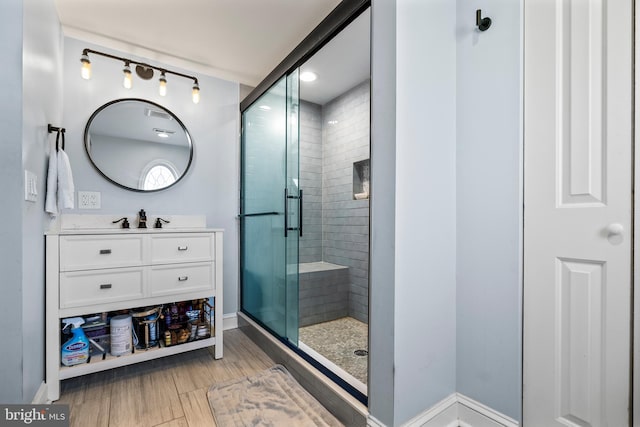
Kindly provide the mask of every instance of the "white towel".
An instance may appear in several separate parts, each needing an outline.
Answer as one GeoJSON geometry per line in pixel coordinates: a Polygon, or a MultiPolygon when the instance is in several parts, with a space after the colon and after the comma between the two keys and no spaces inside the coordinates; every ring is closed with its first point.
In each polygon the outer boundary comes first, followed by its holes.
{"type": "Polygon", "coordinates": [[[55,216],[59,213],[57,201],[58,175],[57,163],[58,165],[57,153],[54,146],[50,150],[47,180],[45,210],[53,216],[55,216]]]}
{"type": "Polygon", "coordinates": [[[74,193],[75,189],[69,159],[67,155],[61,147],[57,153],[57,158],[58,186],[57,190],[58,200],[58,208],[74,209],[74,193]]]}
{"type": "Polygon", "coordinates": [[[74,194],[75,190],[72,173],[68,156],[61,147],[57,151],[54,144],[50,150],[48,169],[45,208],[46,212],[50,213],[53,217],[57,216],[62,208],[70,209],[74,209],[74,194]]]}

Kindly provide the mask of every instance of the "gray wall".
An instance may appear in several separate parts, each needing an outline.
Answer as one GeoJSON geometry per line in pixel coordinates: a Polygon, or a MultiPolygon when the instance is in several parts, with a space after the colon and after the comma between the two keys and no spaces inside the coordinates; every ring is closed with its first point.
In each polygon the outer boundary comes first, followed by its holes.
{"type": "Polygon", "coordinates": [[[521,230],[522,226],[521,133],[522,102],[521,97],[521,1],[484,0],[481,4],[458,0],[457,65],[457,319],[457,391],[516,419],[521,419],[521,230]],[[480,33],[472,27],[475,9],[481,8],[495,23],[487,32],[480,33]]]}
{"type": "Polygon", "coordinates": [[[62,45],[60,28],[54,4],[46,0],[10,1],[3,5],[0,16],[0,52],[4,59],[2,86],[3,99],[0,105],[0,126],[3,131],[3,152],[0,158],[0,173],[3,184],[2,194],[5,206],[0,215],[0,269],[3,275],[0,310],[3,314],[6,345],[0,346],[0,373],[4,386],[0,388],[0,403],[28,403],[32,401],[44,378],[44,233],[49,221],[44,211],[44,195],[47,156],[51,139],[47,132],[47,123],[61,124],[61,59],[62,45]],[[36,203],[24,202],[23,187],[24,168],[36,174],[39,197],[36,203]]]}
{"type": "Polygon", "coordinates": [[[349,267],[350,282],[349,297],[349,315],[363,322],[368,322],[369,214],[369,199],[354,200],[353,191],[353,163],[370,158],[370,137],[369,133],[370,121],[370,82],[366,81],[324,105],[322,109],[322,137],[323,159],[322,207],[323,261],[349,267]]]}
{"type": "Polygon", "coordinates": [[[54,6],[47,0],[26,0],[24,4],[23,89],[23,167],[37,174],[40,193],[37,203],[23,202],[23,340],[23,400],[32,400],[44,377],[44,271],[33,266],[44,266],[44,241],[43,234],[50,222],[50,218],[44,211],[44,200],[47,163],[47,155],[54,142],[53,136],[47,133],[47,124],[51,123],[58,126],[65,126],[62,122],[62,33],[54,6]]]}
{"type": "MultiPolygon", "coordinates": [[[[224,313],[235,313],[238,309],[238,237],[237,224],[239,184],[238,111],[238,84],[203,75],[198,75],[201,91],[201,102],[194,105],[191,100],[191,81],[177,77],[169,79],[167,97],[159,96],[157,79],[144,81],[134,76],[133,88],[129,90],[122,88],[122,63],[97,56],[92,57],[92,79],[87,81],[80,77],[79,57],[84,47],[133,58],[131,54],[119,52],[71,38],[64,38],[64,119],[67,130],[67,152],[70,158],[77,191],[101,191],[102,209],[93,211],[76,210],[72,213],[101,214],[113,214],[114,218],[125,215],[133,216],[143,207],[149,215],[176,214],[205,214],[209,227],[224,228],[224,313]],[[181,119],[191,134],[194,145],[194,156],[191,168],[183,179],[172,187],[162,191],[145,194],[122,189],[104,179],[91,165],[84,149],[83,134],[86,123],[93,111],[107,102],[116,99],[133,97],[146,99],[166,107],[181,119]]],[[[164,65],[145,58],[136,58],[157,65],[164,65]]],[[[194,74],[186,69],[182,71],[187,74],[194,74]]],[[[171,69],[180,70],[174,67],[166,66],[171,69]]]]}
{"type": "Polygon", "coordinates": [[[370,202],[371,210],[370,296],[368,402],[370,414],[385,425],[393,426],[396,413],[396,392],[394,384],[394,363],[396,352],[394,331],[396,323],[395,310],[395,244],[396,156],[396,122],[394,113],[396,106],[396,0],[377,0],[372,2],[371,23],[371,194],[370,202]]]}
{"type": "Polygon", "coordinates": [[[0,387],[0,401],[4,403],[23,403],[23,391],[22,384],[23,376],[22,359],[24,351],[23,347],[22,268],[22,212],[23,208],[22,169],[22,127],[23,115],[22,78],[23,5],[21,1],[14,1],[3,4],[0,16],[0,55],[4,58],[3,77],[0,81],[0,89],[3,95],[3,100],[0,104],[0,127],[2,131],[2,154],[0,158],[0,178],[3,184],[2,197],[6,208],[0,210],[0,271],[2,271],[2,298],[0,298],[0,311],[9,322],[4,321],[5,339],[8,344],[0,346],[0,377],[6,386],[0,387]]]}
{"type": "Polygon", "coordinates": [[[380,0],[373,2],[372,107],[372,216],[370,413],[387,425],[400,425],[456,390],[513,418],[520,419],[521,376],[521,282],[521,2],[488,1],[480,6],[461,1],[380,0]],[[475,9],[480,7],[495,20],[492,29],[481,35],[473,29],[475,9]]]}
{"type": "Polygon", "coordinates": [[[454,392],[456,385],[456,266],[455,196],[456,94],[456,14],[455,3],[444,0],[426,2],[415,0],[381,0],[373,2],[372,103],[372,221],[370,397],[370,414],[388,425],[400,425],[454,392]]]}
{"type": "Polygon", "coordinates": [[[299,241],[299,263],[319,262],[323,260],[322,247],[322,160],[323,156],[322,147],[322,106],[310,102],[300,101],[300,186],[303,190],[303,235],[299,241]]]}
{"type": "Polygon", "coordinates": [[[396,77],[396,169],[395,302],[395,356],[396,424],[402,423],[454,392],[456,373],[456,264],[456,196],[455,156],[456,152],[456,14],[455,3],[445,0],[397,0],[396,77]]]}

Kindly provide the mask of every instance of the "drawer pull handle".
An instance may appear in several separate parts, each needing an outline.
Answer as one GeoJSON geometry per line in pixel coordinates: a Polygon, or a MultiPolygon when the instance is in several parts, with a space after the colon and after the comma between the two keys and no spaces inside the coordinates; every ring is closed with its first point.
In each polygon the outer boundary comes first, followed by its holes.
{"type": "Polygon", "coordinates": [[[188,246],[178,246],[178,250],[180,251],[184,251],[188,250],[188,246]]]}
{"type": "Polygon", "coordinates": [[[102,249],[98,252],[101,254],[111,254],[111,249],[102,249]]]}
{"type": "Polygon", "coordinates": [[[100,287],[100,289],[110,289],[112,288],[112,284],[101,284],[100,287]]]}
{"type": "Polygon", "coordinates": [[[188,276],[180,276],[179,278],[178,276],[178,281],[183,282],[183,281],[187,281],[188,280],[188,276]]]}

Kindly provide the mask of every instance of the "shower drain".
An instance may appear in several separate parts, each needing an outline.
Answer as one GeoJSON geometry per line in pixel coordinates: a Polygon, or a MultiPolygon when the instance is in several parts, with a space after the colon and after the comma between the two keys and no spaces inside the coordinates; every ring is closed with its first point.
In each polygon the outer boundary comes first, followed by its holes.
{"type": "Polygon", "coordinates": [[[359,349],[357,350],[355,350],[354,353],[357,356],[366,356],[368,355],[368,351],[367,350],[359,349]]]}

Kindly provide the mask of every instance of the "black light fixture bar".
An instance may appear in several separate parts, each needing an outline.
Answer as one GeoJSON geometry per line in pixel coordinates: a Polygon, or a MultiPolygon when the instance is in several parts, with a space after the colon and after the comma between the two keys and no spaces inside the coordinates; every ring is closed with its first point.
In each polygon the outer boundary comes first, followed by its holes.
{"type": "Polygon", "coordinates": [[[86,48],[87,49],[83,49],[83,55],[93,54],[102,56],[117,60],[125,63],[129,63],[156,70],[162,73],[174,75],[193,80],[194,84],[198,84],[198,79],[193,76],[178,72],[169,70],[161,67],[151,65],[147,63],[141,62],[118,56],[86,48]]]}
{"type": "Polygon", "coordinates": [[[132,85],[130,64],[135,64],[136,73],[141,79],[148,80],[153,78],[154,70],[161,73],[159,91],[161,96],[165,96],[167,83],[166,75],[173,75],[193,80],[192,93],[192,101],[197,104],[200,99],[200,91],[198,79],[196,77],[146,63],[86,48],[82,52],[81,60],[82,64],[82,77],[89,80],[91,76],[91,62],[89,58],[89,54],[97,55],[120,61],[124,63],[124,70],[125,78],[123,84],[125,88],[130,89],[132,85]]]}

